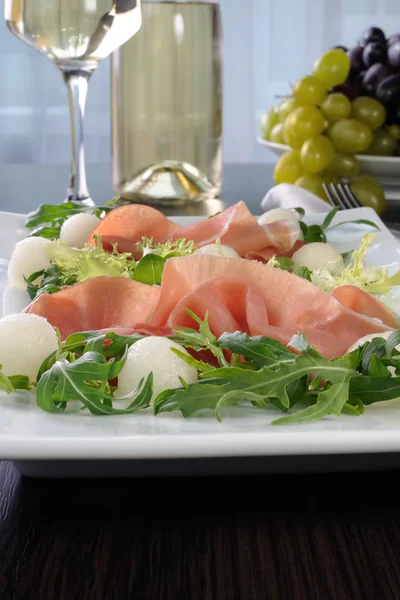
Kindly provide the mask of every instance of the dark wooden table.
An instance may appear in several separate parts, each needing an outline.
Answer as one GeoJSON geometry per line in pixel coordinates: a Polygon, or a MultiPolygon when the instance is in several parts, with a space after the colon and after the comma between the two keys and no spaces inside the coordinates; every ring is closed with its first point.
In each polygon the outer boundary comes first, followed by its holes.
{"type": "Polygon", "coordinates": [[[68,600],[139,599],[206,600],[210,599],[335,600],[383,600],[400,598],[400,500],[395,491],[400,473],[396,471],[369,473],[201,478],[132,479],[124,480],[33,480],[21,478],[8,462],[0,463],[0,598],[7,600],[68,600]]]}

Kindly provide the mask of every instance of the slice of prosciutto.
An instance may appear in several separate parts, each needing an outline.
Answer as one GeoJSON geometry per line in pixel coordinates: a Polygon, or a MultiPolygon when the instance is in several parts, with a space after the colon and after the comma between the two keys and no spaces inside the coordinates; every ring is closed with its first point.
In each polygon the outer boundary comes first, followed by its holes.
{"type": "Polygon", "coordinates": [[[58,328],[62,339],[76,332],[92,330],[116,330],[119,334],[127,335],[145,330],[155,331],[160,329],[144,325],[158,302],[160,295],[160,288],[139,283],[126,278],[118,277],[94,277],[85,281],[66,288],[53,294],[44,294],[28,306],[25,312],[35,314],[46,318],[53,326],[58,328]]]}
{"type": "Polygon", "coordinates": [[[399,328],[399,320],[397,315],[383,304],[380,300],[366,292],[352,285],[345,285],[337,288],[331,292],[331,295],[344,306],[360,314],[376,319],[393,328],[399,328]]]}
{"type": "Polygon", "coordinates": [[[311,283],[288,272],[255,262],[194,255],[187,257],[170,259],[166,265],[162,282],[160,299],[151,320],[152,325],[165,326],[189,325],[188,316],[184,309],[189,308],[203,319],[208,311],[210,324],[216,335],[226,331],[241,330],[251,334],[262,334],[287,344],[295,333],[304,333],[321,354],[327,358],[342,356],[354,342],[365,335],[390,330],[395,323],[386,324],[347,308],[333,297],[311,283]]]}
{"type": "Polygon", "coordinates": [[[264,225],[260,225],[250,212],[244,202],[240,202],[211,218],[186,227],[178,225],[153,208],[141,205],[127,205],[111,211],[99,224],[90,235],[87,243],[93,247],[96,243],[96,236],[100,236],[105,249],[110,251],[115,244],[119,252],[130,252],[137,258],[137,243],[141,241],[142,237],[153,238],[154,242],[165,242],[182,238],[193,242],[199,247],[218,241],[231,247],[243,258],[247,253],[262,251],[268,248],[273,248],[273,253],[290,251],[299,235],[300,227],[298,223],[290,220],[282,220],[264,225]]]}

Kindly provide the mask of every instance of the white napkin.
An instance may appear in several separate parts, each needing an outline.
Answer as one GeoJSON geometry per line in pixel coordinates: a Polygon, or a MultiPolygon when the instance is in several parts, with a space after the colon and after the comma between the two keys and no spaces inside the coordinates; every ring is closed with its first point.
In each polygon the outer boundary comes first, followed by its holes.
{"type": "Polygon", "coordinates": [[[282,183],[270,189],[262,201],[261,206],[264,211],[267,211],[273,208],[284,208],[291,209],[299,207],[303,208],[307,214],[308,213],[329,212],[330,208],[329,204],[310,192],[298,186],[282,183]]]}

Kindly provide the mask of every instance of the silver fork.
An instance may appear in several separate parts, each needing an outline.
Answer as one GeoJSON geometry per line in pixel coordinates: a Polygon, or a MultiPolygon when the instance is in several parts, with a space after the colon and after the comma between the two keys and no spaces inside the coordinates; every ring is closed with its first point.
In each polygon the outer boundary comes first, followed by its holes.
{"type": "Polygon", "coordinates": [[[362,206],[348,184],[347,183],[341,184],[342,183],[336,184],[330,183],[328,184],[323,184],[323,187],[328,199],[330,204],[334,207],[338,207],[342,210],[358,208],[362,206]]]}

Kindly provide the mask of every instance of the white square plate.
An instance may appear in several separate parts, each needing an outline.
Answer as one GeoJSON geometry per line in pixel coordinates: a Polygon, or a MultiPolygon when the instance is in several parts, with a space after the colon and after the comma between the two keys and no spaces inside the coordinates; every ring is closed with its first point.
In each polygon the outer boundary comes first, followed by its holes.
{"type": "MultiPolygon", "coordinates": [[[[276,417],[275,409],[264,411],[237,407],[225,410],[223,424],[218,423],[213,415],[183,419],[178,413],[155,416],[146,412],[126,416],[98,417],[82,413],[49,415],[36,407],[33,395],[22,393],[8,395],[0,393],[0,459],[13,460],[20,472],[34,476],[67,476],[152,474],[214,472],[216,464],[218,472],[244,472],[258,470],[299,470],[299,458],[315,459],[312,468],[322,469],[343,466],[348,468],[352,461],[343,461],[344,456],[367,455],[371,457],[371,466],[378,453],[400,453],[400,400],[370,406],[362,417],[343,416],[339,418],[329,418],[314,424],[298,426],[270,427],[268,423],[276,417]]],[[[400,245],[372,209],[364,208],[339,213],[335,218],[336,222],[362,218],[375,221],[381,229],[370,253],[370,260],[379,266],[399,262],[400,245]]],[[[4,291],[6,284],[6,266],[16,242],[26,235],[23,215],[0,212],[0,296],[4,291]]],[[[349,224],[332,231],[329,240],[342,251],[355,249],[367,227],[349,224]]],[[[309,223],[320,222],[324,215],[313,215],[306,219],[309,223]]],[[[187,224],[199,219],[184,217],[176,220],[187,224]]],[[[400,304],[394,295],[392,303],[400,309],[400,304]]],[[[22,310],[17,303],[14,310],[22,310]]]]}

